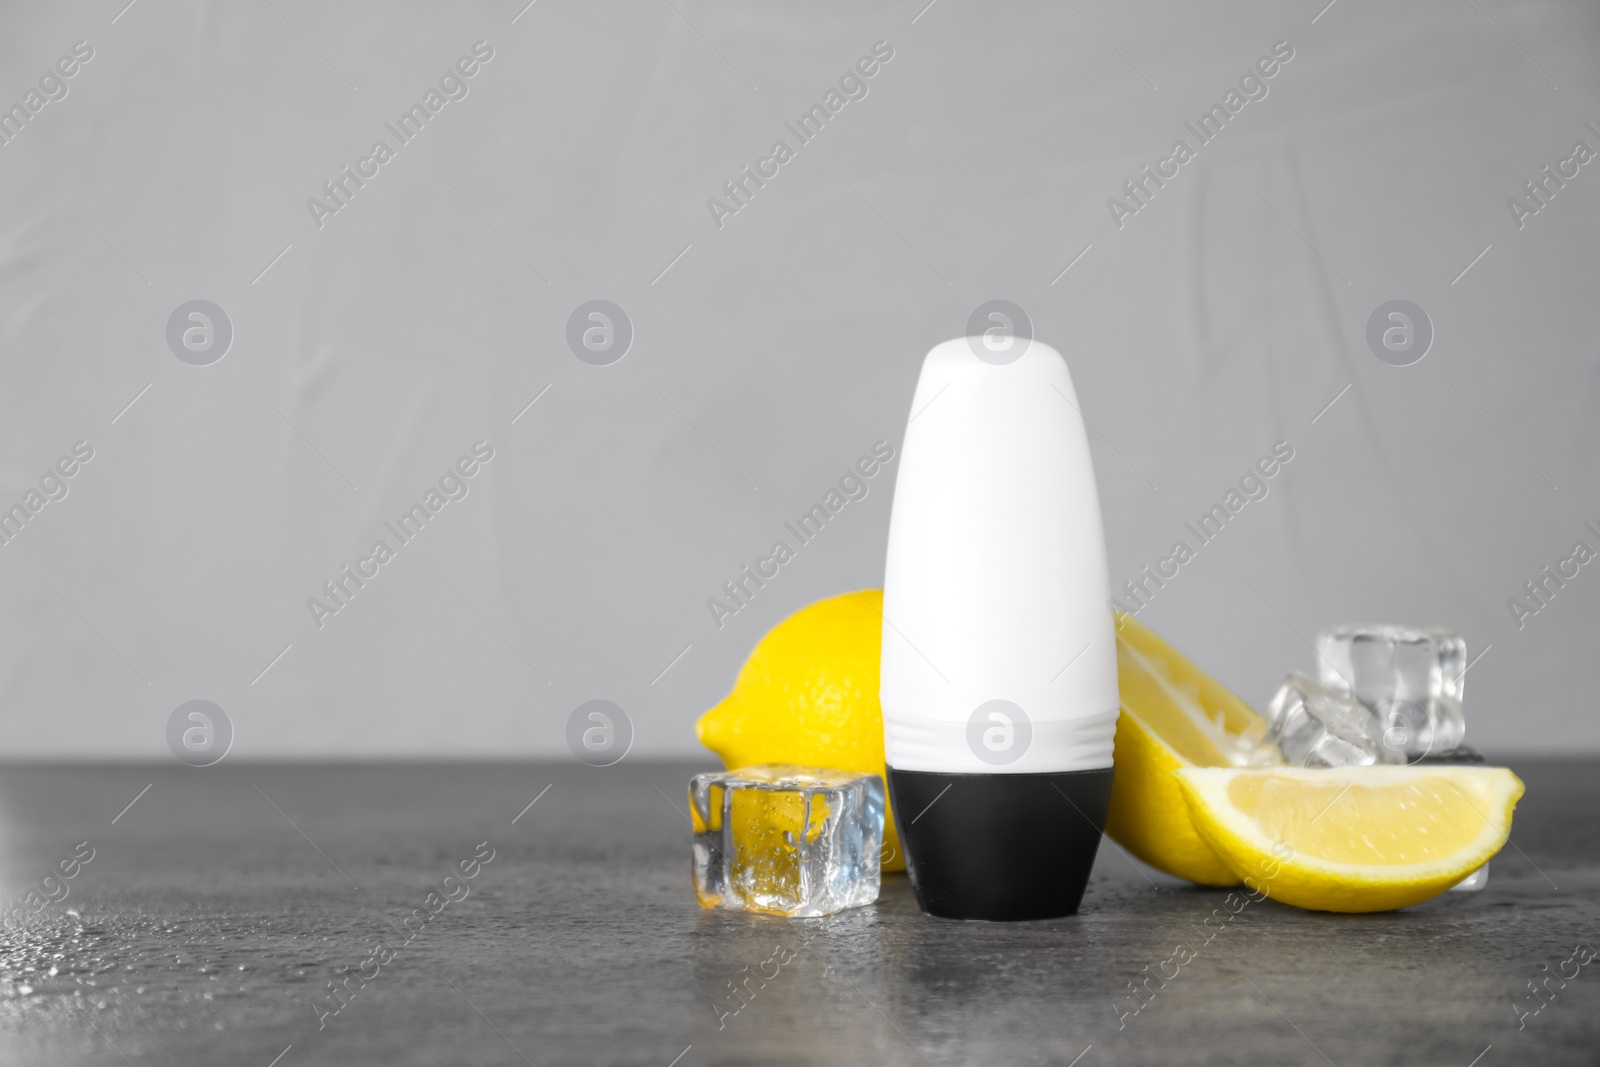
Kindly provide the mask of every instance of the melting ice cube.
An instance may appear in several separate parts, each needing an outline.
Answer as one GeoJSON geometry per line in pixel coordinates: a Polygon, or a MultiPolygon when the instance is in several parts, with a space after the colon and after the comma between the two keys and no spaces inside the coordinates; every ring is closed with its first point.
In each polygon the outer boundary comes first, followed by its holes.
{"type": "Polygon", "coordinates": [[[1352,697],[1327,688],[1299,673],[1288,675],[1267,707],[1265,735],[1250,762],[1258,764],[1284,763],[1308,767],[1330,767],[1381,763],[1404,764],[1406,760],[1402,736],[1385,728],[1377,714],[1352,697]]]}
{"type": "Polygon", "coordinates": [[[1390,625],[1339,625],[1322,631],[1318,636],[1319,680],[1323,686],[1354,697],[1378,715],[1389,735],[1402,741],[1406,756],[1412,761],[1429,754],[1439,755],[1461,746],[1465,732],[1462,703],[1466,662],[1464,638],[1454,631],[1390,625]]]}
{"type": "Polygon", "coordinates": [[[822,916],[874,902],[878,897],[885,807],[883,781],[878,775],[793,765],[764,765],[694,776],[689,789],[693,823],[693,879],[701,906],[800,917],[822,916]]]}

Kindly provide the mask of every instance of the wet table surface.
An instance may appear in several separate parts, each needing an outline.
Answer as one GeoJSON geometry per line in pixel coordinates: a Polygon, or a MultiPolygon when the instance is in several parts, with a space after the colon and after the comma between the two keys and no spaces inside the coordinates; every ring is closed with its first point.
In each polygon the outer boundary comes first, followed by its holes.
{"type": "Polygon", "coordinates": [[[0,771],[4,885],[12,919],[0,942],[0,1062],[7,1064],[538,1064],[936,1064],[1439,1064],[1454,1067],[1600,1062],[1600,960],[1571,974],[1574,945],[1600,942],[1600,763],[1512,762],[1529,789],[1484,893],[1454,893],[1397,913],[1334,917],[1261,902],[1230,916],[1224,892],[1184,886],[1104,846],[1079,916],[1011,925],[939,921],[920,914],[904,876],[888,877],[879,902],[812,928],[779,919],[702,912],[688,888],[687,764],[627,763],[603,770],[569,764],[11,768],[0,771]],[[1177,971],[1136,1000],[1129,983],[1177,971]],[[1168,962],[1182,943],[1194,956],[1181,966],[1168,962]],[[474,878],[446,881],[463,861],[474,878]]]}

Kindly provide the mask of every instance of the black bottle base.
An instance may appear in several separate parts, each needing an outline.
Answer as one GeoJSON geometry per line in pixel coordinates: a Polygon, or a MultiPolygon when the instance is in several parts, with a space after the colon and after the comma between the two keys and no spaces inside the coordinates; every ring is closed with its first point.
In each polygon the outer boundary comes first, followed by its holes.
{"type": "Polygon", "coordinates": [[[887,774],[891,801],[915,894],[923,910],[945,918],[1011,921],[1046,919],[1074,914],[1079,906],[1106,821],[1114,769],[1034,774],[970,774],[896,770],[890,767],[887,774]]]}

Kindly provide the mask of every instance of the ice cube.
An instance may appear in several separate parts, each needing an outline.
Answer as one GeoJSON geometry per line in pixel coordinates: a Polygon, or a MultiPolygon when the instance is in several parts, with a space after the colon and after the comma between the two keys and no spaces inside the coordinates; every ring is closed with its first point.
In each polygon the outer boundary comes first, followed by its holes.
{"type": "Polygon", "coordinates": [[[874,902],[878,897],[885,807],[883,781],[878,775],[822,768],[787,765],[764,765],[694,776],[689,789],[693,826],[693,879],[701,906],[800,917],[821,916],[874,902]]]}
{"type": "Polygon", "coordinates": [[[1394,743],[1399,739],[1385,729],[1374,712],[1347,695],[1326,688],[1303,674],[1293,673],[1287,676],[1267,707],[1265,733],[1251,762],[1257,764],[1286,764],[1309,767],[1329,767],[1383,763],[1400,764],[1406,762],[1404,748],[1394,743]]]}
{"type": "Polygon", "coordinates": [[[1379,716],[1387,732],[1401,744],[1411,762],[1430,753],[1442,753],[1461,745],[1465,733],[1462,705],[1466,659],[1464,638],[1452,630],[1382,625],[1342,625],[1324,630],[1318,635],[1319,679],[1324,686],[1355,697],[1379,716]]]}
{"type": "Polygon", "coordinates": [[[1489,864],[1485,863],[1465,879],[1451,887],[1451,891],[1474,892],[1482,890],[1486,887],[1489,871],[1489,864]]]}

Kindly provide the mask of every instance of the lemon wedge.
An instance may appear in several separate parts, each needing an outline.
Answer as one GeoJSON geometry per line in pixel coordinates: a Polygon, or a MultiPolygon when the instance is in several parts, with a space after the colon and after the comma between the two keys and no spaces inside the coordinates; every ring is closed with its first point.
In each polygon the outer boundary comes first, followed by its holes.
{"type": "Polygon", "coordinates": [[[1489,860],[1506,843],[1516,802],[1524,792],[1523,783],[1507,768],[1436,766],[1357,766],[1327,769],[1179,768],[1174,774],[1198,834],[1234,875],[1256,891],[1301,908],[1339,912],[1385,911],[1421,902],[1445,891],[1489,860]]]}
{"type": "Polygon", "coordinates": [[[1240,880],[1194,830],[1173,771],[1194,766],[1229,766],[1243,764],[1256,738],[1265,732],[1265,724],[1249,706],[1130,615],[1118,613],[1116,633],[1121,710],[1115,735],[1115,775],[1106,833],[1140,859],[1172,875],[1210,886],[1232,886],[1240,880]]]}

